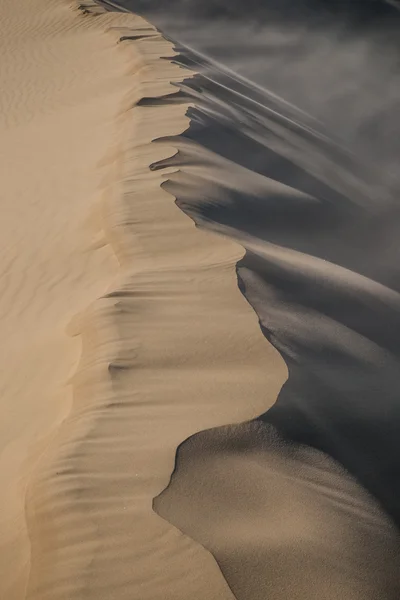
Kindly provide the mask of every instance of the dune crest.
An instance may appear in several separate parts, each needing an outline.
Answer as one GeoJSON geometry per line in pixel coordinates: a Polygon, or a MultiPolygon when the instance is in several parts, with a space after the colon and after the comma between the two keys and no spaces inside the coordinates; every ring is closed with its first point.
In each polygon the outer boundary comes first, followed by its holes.
{"type": "Polygon", "coordinates": [[[1,522],[0,596],[12,600],[102,599],[180,600],[188,597],[232,600],[232,595],[211,555],[152,512],[152,499],[167,486],[178,443],[199,430],[254,417],[273,402],[287,373],[278,353],[263,340],[255,315],[237,289],[235,265],[244,252],[236,243],[196,229],[191,221],[175,206],[174,198],[160,187],[171,169],[151,171],[149,166],[176,153],[166,140],[152,144],[152,139],[177,135],[187,127],[187,103],[157,101],[177,92],[170,82],[182,80],[182,68],[163,59],[174,54],[171,46],[146,21],[129,14],[102,14],[101,6],[89,1],[80,6],[61,0],[22,0],[18,7],[9,0],[4,1],[1,37],[5,50],[1,79],[0,162],[3,204],[1,269],[4,283],[0,306],[3,332],[0,473],[2,488],[1,522]]]}
{"type": "MultiPolygon", "coordinates": [[[[250,123],[256,123],[257,137],[235,145],[228,125],[214,129],[226,109],[237,121],[249,103],[238,78],[233,96],[226,85],[231,75],[221,71],[222,86],[208,64],[196,80],[184,65],[196,66],[189,54],[177,58],[174,48],[150,23],[132,14],[106,12],[114,2],[23,0],[18,4],[4,0],[0,33],[3,63],[0,78],[0,169],[3,209],[0,264],[3,281],[0,309],[1,328],[0,485],[0,597],[9,600],[251,600],[264,600],[265,596],[303,598],[397,599],[398,595],[398,536],[390,520],[357,481],[323,452],[290,441],[280,427],[280,404],[273,404],[287,376],[287,365],[263,334],[285,355],[286,347],[268,321],[271,313],[280,318],[285,335],[314,331],[302,312],[294,319],[283,312],[282,296],[269,288],[277,265],[296,275],[313,275],[322,263],[235,230],[238,223],[265,233],[268,225],[281,223],[284,241],[289,207],[299,206],[308,216],[318,209],[313,193],[290,189],[300,170],[283,168],[281,173],[292,181],[272,182],[265,169],[270,164],[259,151],[256,176],[250,171],[262,124],[287,138],[281,114],[276,124],[250,107],[250,123]],[[272,195],[283,212],[271,220],[261,200],[272,195]],[[218,156],[218,143],[226,143],[227,154],[218,156]],[[267,287],[254,276],[265,272],[267,287]],[[204,114],[215,121],[209,129],[204,114]]],[[[372,286],[366,278],[356,277],[354,289],[367,291],[371,299],[382,292],[395,315],[398,301],[382,282],[372,286]]],[[[322,161],[320,174],[335,201],[346,190],[322,161]]],[[[368,357],[383,356],[379,348],[362,342],[352,348],[368,357]]],[[[334,330],[328,320],[320,322],[312,342],[334,330]]],[[[293,431],[302,424],[297,416],[285,420],[293,431]]],[[[341,269],[319,269],[333,281],[341,269]]],[[[364,196],[351,180],[349,190],[358,200],[364,196]]],[[[319,389],[303,396],[319,405],[319,389]]],[[[388,372],[397,381],[397,372],[390,362],[388,372]]],[[[297,391],[288,398],[297,406],[297,391]]],[[[301,159],[311,158],[309,145],[301,159]]]]}

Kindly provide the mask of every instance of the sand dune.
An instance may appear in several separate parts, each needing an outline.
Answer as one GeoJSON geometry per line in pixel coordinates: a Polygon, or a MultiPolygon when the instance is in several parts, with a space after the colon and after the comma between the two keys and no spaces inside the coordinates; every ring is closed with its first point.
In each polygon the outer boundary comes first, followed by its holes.
{"type": "Polygon", "coordinates": [[[0,447],[1,513],[0,597],[9,600],[32,599],[127,598],[131,599],[228,598],[233,597],[211,555],[152,512],[152,500],[168,483],[177,445],[188,436],[204,428],[253,417],[273,402],[287,372],[276,351],[264,342],[255,315],[237,289],[235,266],[243,251],[238,245],[198,230],[159,186],[168,173],[151,172],[148,165],[175,152],[167,143],[150,144],[153,138],[177,134],[186,127],[186,105],[134,106],[141,97],[159,97],[174,91],[169,82],[183,78],[181,68],[159,59],[174,52],[147,23],[133,16],[103,14],[88,3],[84,11],[65,1],[21,0],[17,11],[14,2],[2,2],[1,36],[2,46],[0,146],[3,217],[1,223],[2,318],[0,447]],[[140,38],[117,43],[121,36],[140,38]]]}
{"type": "MultiPolygon", "coordinates": [[[[317,204],[308,190],[294,192],[290,182],[268,180],[262,155],[256,175],[249,170],[247,147],[244,141],[234,170],[235,154],[218,155],[213,131],[201,148],[193,135],[196,99],[212,103],[213,89],[177,90],[176,83],[193,74],[176,63],[174,48],[148,22],[132,14],[106,12],[107,3],[36,0],[3,0],[0,27],[2,66],[0,73],[0,175],[2,204],[0,270],[2,275],[0,375],[0,599],[11,600],[258,600],[266,598],[397,599],[398,538],[390,522],[363,488],[328,456],[304,446],[289,444],[266,419],[249,422],[272,407],[287,376],[287,366],[259,328],[266,332],[265,295],[247,294],[258,316],[242,294],[254,271],[247,266],[258,255],[289,265],[295,275],[304,265],[298,255],[257,241],[252,222],[259,197],[269,196],[312,213],[317,204]],[[241,212],[234,196],[229,211],[220,210],[220,187],[224,188],[229,205],[229,191],[250,202],[241,212]]],[[[288,336],[306,328],[301,317],[286,318],[278,294],[268,288],[270,308],[288,336]]],[[[219,102],[220,116],[243,107],[228,99],[219,102]]],[[[229,126],[219,128],[221,139],[230,148],[229,126]]],[[[268,123],[263,112],[255,114],[258,129],[268,123]]],[[[335,172],[320,168],[330,185],[335,172]]],[[[238,79],[236,92],[247,102],[238,79]]],[[[208,85],[220,85],[210,76],[208,85]]]]}

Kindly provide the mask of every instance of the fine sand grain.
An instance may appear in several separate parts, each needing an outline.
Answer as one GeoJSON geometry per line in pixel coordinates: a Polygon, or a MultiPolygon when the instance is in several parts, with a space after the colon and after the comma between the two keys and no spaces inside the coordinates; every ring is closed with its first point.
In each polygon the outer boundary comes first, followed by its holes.
{"type": "Polygon", "coordinates": [[[0,522],[0,598],[7,600],[112,600],[229,600],[233,596],[210,553],[152,512],[152,500],[167,487],[178,444],[197,431],[254,417],[271,406],[286,376],[285,364],[260,333],[256,316],[237,288],[235,266],[244,251],[235,243],[200,230],[175,206],[173,197],[159,187],[169,170],[151,172],[148,165],[175,153],[167,143],[151,143],[154,138],[177,134],[187,126],[186,105],[136,106],[141,97],[156,98],[175,91],[170,82],[182,79],[182,69],[160,58],[173,55],[173,50],[148,23],[132,15],[103,14],[88,4],[84,12],[65,0],[2,0],[0,25],[1,67],[0,77],[1,287],[0,522]]]}

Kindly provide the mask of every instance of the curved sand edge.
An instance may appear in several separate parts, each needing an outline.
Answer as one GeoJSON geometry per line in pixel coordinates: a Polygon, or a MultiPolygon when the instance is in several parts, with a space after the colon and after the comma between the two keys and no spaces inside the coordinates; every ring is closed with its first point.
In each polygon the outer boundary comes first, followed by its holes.
{"type": "Polygon", "coordinates": [[[103,296],[85,294],[87,307],[71,320],[67,333],[81,338],[82,350],[78,367],[72,379],[73,408],[53,437],[41,457],[39,467],[31,478],[25,502],[32,553],[27,599],[88,598],[151,599],[232,598],[211,555],[151,512],[152,499],[168,484],[177,445],[196,431],[230,422],[239,422],[256,416],[273,402],[287,372],[277,352],[267,344],[259,329],[255,314],[237,289],[235,266],[244,251],[232,242],[197,229],[159,186],[169,172],[151,172],[148,165],[176,152],[166,143],[151,144],[152,139],[180,133],[186,126],[185,105],[135,106],[141,97],[159,97],[175,91],[170,82],[182,79],[182,69],[160,58],[173,55],[173,49],[148,23],[132,15],[120,14],[78,16],[90,32],[109,31],[115,42],[123,36],[136,38],[119,43],[120,67],[125,70],[118,96],[122,105],[114,131],[118,132],[113,149],[101,166],[107,174],[105,201],[100,218],[104,232],[94,243],[96,249],[108,243],[120,263],[118,279],[103,296]]]}

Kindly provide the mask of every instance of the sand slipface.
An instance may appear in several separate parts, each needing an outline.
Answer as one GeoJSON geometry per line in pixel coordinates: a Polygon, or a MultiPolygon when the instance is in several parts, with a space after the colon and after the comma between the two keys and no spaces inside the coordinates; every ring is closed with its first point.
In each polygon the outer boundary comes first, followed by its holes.
{"type": "Polygon", "coordinates": [[[178,444],[197,430],[252,418],[273,402],[287,372],[277,353],[262,338],[255,315],[237,289],[235,266],[243,251],[236,244],[197,230],[160,185],[169,172],[150,172],[149,165],[174,153],[174,148],[165,143],[151,144],[153,138],[178,134],[187,126],[186,105],[136,106],[141,97],[160,97],[176,90],[169,82],[183,78],[181,68],[159,58],[173,55],[172,47],[146,22],[131,15],[93,14],[93,5],[81,12],[74,3],[23,0],[15,11],[15,2],[2,2],[2,66],[0,86],[0,170],[2,186],[1,255],[2,382],[0,440],[1,515],[0,520],[0,597],[9,600],[102,598],[183,599],[187,597],[229,599],[233,597],[211,555],[152,512],[152,499],[167,486],[178,444]],[[118,43],[120,36],[140,38],[118,43]]]}

